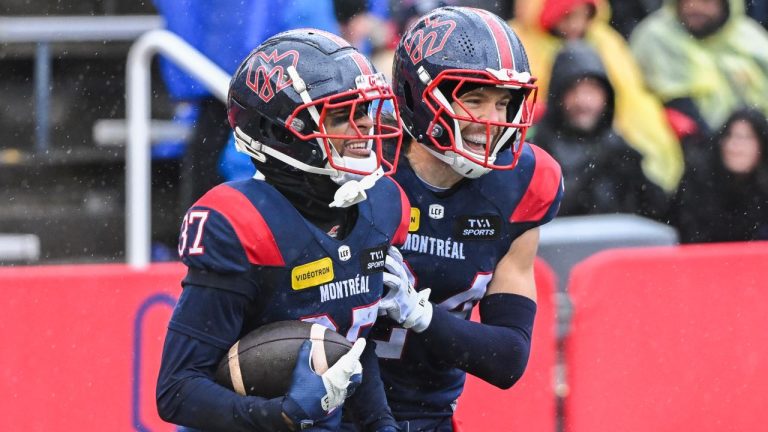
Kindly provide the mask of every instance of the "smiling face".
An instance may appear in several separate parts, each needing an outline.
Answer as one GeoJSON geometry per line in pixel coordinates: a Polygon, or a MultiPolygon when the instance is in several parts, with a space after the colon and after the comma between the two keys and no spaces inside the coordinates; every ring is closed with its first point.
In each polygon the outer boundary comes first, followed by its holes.
{"type": "MultiPolygon", "coordinates": [[[[458,97],[461,104],[452,101],[451,105],[457,116],[473,116],[480,120],[495,122],[507,122],[507,112],[511,99],[510,90],[489,86],[471,90],[458,97]]],[[[490,137],[488,137],[487,128],[485,124],[462,120],[458,120],[463,143],[465,149],[482,157],[486,155],[486,146],[493,148],[501,134],[501,126],[490,126],[490,137]]]]}
{"type": "MultiPolygon", "coordinates": [[[[368,134],[373,125],[373,121],[368,112],[368,104],[356,104],[352,122],[350,118],[350,111],[353,105],[347,106],[340,108],[329,109],[323,123],[326,133],[330,135],[362,136],[368,134]]],[[[342,138],[329,138],[330,143],[339,155],[343,157],[360,158],[366,158],[370,156],[372,151],[366,138],[340,139],[342,138]]]]}

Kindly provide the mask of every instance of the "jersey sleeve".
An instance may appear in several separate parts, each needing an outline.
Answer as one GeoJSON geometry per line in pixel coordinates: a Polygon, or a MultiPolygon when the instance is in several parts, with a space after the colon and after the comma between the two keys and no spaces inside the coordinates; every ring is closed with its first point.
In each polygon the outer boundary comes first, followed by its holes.
{"type": "Polygon", "coordinates": [[[249,284],[247,274],[251,266],[279,266],[284,265],[283,259],[271,230],[255,206],[239,191],[227,185],[220,185],[207,193],[190,208],[184,217],[181,230],[178,249],[181,259],[190,270],[184,282],[247,293],[249,284]]]}
{"type": "Polygon", "coordinates": [[[526,144],[530,146],[533,157],[529,161],[532,165],[532,172],[529,183],[520,200],[509,219],[513,223],[532,223],[536,226],[544,224],[552,220],[557,214],[564,191],[564,185],[560,165],[544,150],[534,145],[526,144]]]}

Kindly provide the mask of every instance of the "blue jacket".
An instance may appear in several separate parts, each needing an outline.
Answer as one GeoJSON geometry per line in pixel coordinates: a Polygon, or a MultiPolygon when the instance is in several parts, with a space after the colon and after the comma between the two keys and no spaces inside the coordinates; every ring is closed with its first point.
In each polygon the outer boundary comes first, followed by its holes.
{"type": "MultiPolygon", "coordinates": [[[[153,0],[160,14],[165,18],[167,29],[179,35],[228,73],[233,73],[242,60],[258,45],[272,35],[292,28],[311,27],[322,29],[337,34],[339,30],[335,17],[332,0],[291,0],[280,2],[265,0],[153,0]]],[[[209,95],[208,91],[199,83],[164,58],[161,62],[161,70],[168,89],[173,97],[179,99],[197,99],[209,95]]]]}

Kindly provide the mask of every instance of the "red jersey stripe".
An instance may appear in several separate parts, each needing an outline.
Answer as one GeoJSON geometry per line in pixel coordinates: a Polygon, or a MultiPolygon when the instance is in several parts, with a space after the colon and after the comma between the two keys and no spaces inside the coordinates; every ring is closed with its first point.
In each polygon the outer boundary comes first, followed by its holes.
{"type": "Polygon", "coordinates": [[[393,180],[392,181],[397,186],[400,193],[401,201],[401,220],[397,230],[393,237],[392,244],[395,246],[400,246],[404,244],[407,238],[409,226],[410,226],[411,206],[408,198],[401,186],[393,180]]]}
{"type": "Polygon", "coordinates": [[[530,145],[533,151],[535,160],[534,171],[528,187],[522,198],[510,218],[510,222],[534,222],[539,220],[545,216],[557,195],[561,184],[561,170],[559,164],[546,152],[540,148],[534,145],[530,145]]]}
{"type": "Polygon", "coordinates": [[[217,211],[228,221],[234,230],[247,256],[249,262],[254,265],[277,266],[284,266],[285,264],[273,234],[261,214],[242,193],[227,185],[219,185],[207,193],[196,202],[194,206],[206,207],[217,211]]]}

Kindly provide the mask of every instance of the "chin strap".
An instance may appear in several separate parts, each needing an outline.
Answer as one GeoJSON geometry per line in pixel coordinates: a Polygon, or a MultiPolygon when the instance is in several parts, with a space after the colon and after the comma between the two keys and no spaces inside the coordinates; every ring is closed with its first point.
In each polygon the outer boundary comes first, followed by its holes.
{"type": "Polygon", "coordinates": [[[440,153],[430,146],[417,141],[425,150],[441,161],[449,165],[452,169],[463,177],[472,179],[477,178],[491,171],[491,169],[475,163],[452,151],[447,151],[444,153],[440,153]]]}
{"type": "Polygon", "coordinates": [[[383,176],[383,170],[380,168],[359,180],[350,180],[341,185],[336,192],[334,196],[334,201],[329,204],[329,207],[337,207],[344,208],[349,207],[363,201],[367,198],[366,190],[374,186],[377,180],[383,176]]]}

